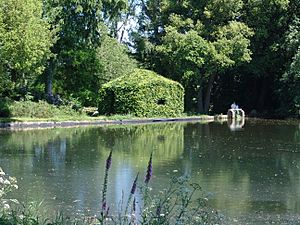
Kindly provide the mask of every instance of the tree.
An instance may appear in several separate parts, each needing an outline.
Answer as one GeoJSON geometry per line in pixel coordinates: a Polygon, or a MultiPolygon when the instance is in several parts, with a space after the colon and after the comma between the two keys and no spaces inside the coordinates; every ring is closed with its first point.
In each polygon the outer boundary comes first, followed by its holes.
{"type": "Polygon", "coordinates": [[[252,30],[244,23],[239,21],[243,4],[242,0],[228,0],[224,1],[218,0],[198,2],[190,0],[179,1],[181,2],[149,0],[144,8],[150,22],[150,30],[144,35],[140,35],[137,44],[138,54],[150,52],[154,52],[154,56],[144,56],[149,65],[154,65],[153,68],[163,74],[167,74],[185,84],[185,87],[197,89],[197,97],[198,112],[203,113],[207,113],[209,109],[211,92],[213,85],[216,76],[223,74],[227,69],[251,60],[250,41],[249,39],[253,34],[252,30]],[[149,8],[156,2],[160,3],[160,9],[155,11],[150,11],[149,8]],[[145,48],[147,42],[150,42],[150,51],[145,48]],[[141,41],[146,39],[144,45],[141,45],[141,41]],[[170,13],[172,16],[165,16],[170,13]]]}
{"type": "Polygon", "coordinates": [[[54,30],[58,27],[57,35],[58,39],[51,51],[56,55],[48,63],[48,69],[45,74],[47,83],[46,88],[47,94],[52,100],[52,79],[54,79],[54,90],[67,96],[72,96],[79,99],[84,105],[96,104],[96,96],[102,82],[102,64],[101,60],[98,56],[98,49],[109,32],[105,24],[110,24],[125,6],[123,1],[97,0],[85,1],[87,0],[59,0],[55,1],[45,0],[44,4],[45,14],[45,18],[49,19],[54,30]]]}
{"type": "Polygon", "coordinates": [[[269,112],[275,109],[278,103],[278,97],[276,94],[276,83],[278,79],[284,71],[285,64],[287,60],[285,52],[281,47],[284,43],[284,37],[290,22],[289,7],[292,7],[290,0],[264,0],[260,1],[252,0],[244,4],[244,12],[242,18],[245,23],[252,28],[255,34],[251,39],[251,48],[253,60],[248,64],[238,70],[243,71],[240,76],[242,88],[245,94],[242,98],[248,105],[249,110],[255,109],[262,113],[263,112],[269,112]],[[249,94],[251,94],[251,101],[245,99],[249,99],[249,94]]]}
{"type": "Polygon", "coordinates": [[[289,63],[285,72],[281,78],[281,87],[279,90],[281,99],[281,110],[286,116],[287,114],[294,115],[299,115],[300,105],[300,89],[299,91],[300,83],[300,20],[298,17],[294,17],[294,21],[290,24],[288,32],[286,34],[286,49],[290,57],[289,63]]]}
{"type": "Polygon", "coordinates": [[[102,67],[101,76],[99,81],[101,85],[114,79],[118,77],[131,74],[137,66],[137,62],[129,56],[127,47],[119,43],[116,39],[109,36],[104,36],[100,46],[97,50],[97,58],[99,59],[101,67],[102,67]]]}
{"type": "Polygon", "coordinates": [[[42,19],[42,2],[38,0],[0,0],[0,73],[1,79],[4,84],[11,83],[17,88],[28,89],[33,83],[37,76],[43,73],[45,61],[51,56],[50,48],[53,43],[53,35],[49,29],[49,25],[46,21],[42,19]]]}
{"type": "Polygon", "coordinates": [[[44,0],[44,17],[50,21],[52,27],[57,33],[58,39],[52,49],[55,56],[48,61],[48,67],[45,75],[46,79],[46,89],[49,100],[52,101],[52,79],[55,78],[55,87],[58,92],[70,95],[71,93],[75,93],[75,97],[80,97],[83,102],[86,96],[82,95],[86,90],[92,91],[93,84],[97,84],[97,75],[101,68],[96,56],[96,49],[99,45],[101,40],[101,29],[103,26],[101,19],[102,2],[98,0],[87,1],[83,0],[58,0],[56,1],[44,0]]]}

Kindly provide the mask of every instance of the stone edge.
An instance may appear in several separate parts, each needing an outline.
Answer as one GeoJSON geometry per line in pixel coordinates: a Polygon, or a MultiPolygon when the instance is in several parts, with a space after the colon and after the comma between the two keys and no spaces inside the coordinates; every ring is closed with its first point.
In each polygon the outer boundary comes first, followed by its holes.
{"type": "Polygon", "coordinates": [[[115,125],[138,124],[152,123],[173,122],[187,122],[206,121],[210,122],[215,120],[217,118],[213,116],[206,116],[204,117],[194,117],[172,118],[159,118],[139,119],[135,119],[113,120],[103,120],[81,121],[65,121],[57,122],[53,121],[29,122],[0,122],[0,129],[5,129],[9,130],[14,129],[27,129],[50,128],[69,127],[88,126],[92,126],[115,125]]]}

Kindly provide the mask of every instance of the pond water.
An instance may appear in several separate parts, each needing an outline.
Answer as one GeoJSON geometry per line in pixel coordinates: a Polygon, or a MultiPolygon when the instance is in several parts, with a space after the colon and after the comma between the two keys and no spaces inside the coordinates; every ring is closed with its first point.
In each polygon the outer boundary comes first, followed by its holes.
{"type": "Polygon", "coordinates": [[[104,175],[105,162],[110,150],[114,150],[107,198],[111,205],[118,205],[122,197],[122,191],[129,191],[137,172],[144,176],[150,154],[153,152],[153,178],[150,183],[155,191],[168,185],[171,176],[190,175],[192,181],[200,184],[209,197],[209,204],[224,215],[227,224],[300,224],[300,125],[295,123],[288,123],[254,120],[248,120],[243,129],[236,131],[231,131],[226,123],[211,123],[207,124],[197,123],[166,123],[142,125],[127,125],[99,127],[64,128],[40,130],[16,131],[0,131],[0,165],[9,175],[17,177],[19,188],[12,196],[23,202],[43,202],[43,207],[48,213],[60,210],[70,213],[91,215],[98,214],[101,207],[101,192],[104,175]]]}

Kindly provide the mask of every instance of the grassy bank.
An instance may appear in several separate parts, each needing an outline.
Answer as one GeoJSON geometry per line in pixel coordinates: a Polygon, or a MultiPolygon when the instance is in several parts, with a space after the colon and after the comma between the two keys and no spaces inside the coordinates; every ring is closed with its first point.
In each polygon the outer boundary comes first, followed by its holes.
{"type": "MultiPolygon", "coordinates": [[[[51,122],[74,121],[86,121],[109,120],[127,120],[131,119],[136,120],[150,119],[143,117],[137,117],[133,115],[103,115],[91,116],[98,108],[87,108],[79,107],[71,103],[66,104],[58,106],[53,105],[43,101],[34,102],[30,101],[14,101],[5,99],[1,99],[0,106],[0,123],[19,122],[51,122]]],[[[182,114],[176,118],[196,118],[207,119],[210,117],[203,115],[192,115],[182,114]]],[[[160,117],[151,117],[155,119],[160,117]]]]}

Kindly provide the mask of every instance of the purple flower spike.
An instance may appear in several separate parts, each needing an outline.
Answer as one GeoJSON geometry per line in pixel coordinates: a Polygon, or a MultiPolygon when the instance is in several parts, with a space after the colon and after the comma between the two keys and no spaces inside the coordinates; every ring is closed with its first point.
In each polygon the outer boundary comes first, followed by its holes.
{"type": "Polygon", "coordinates": [[[150,180],[150,179],[152,176],[152,154],[151,152],[150,158],[148,164],[147,171],[145,179],[145,183],[148,184],[150,180]]]}
{"type": "Polygon", "coordinates": [[[161,206],[159,206],[161,205],[157,206],[156,213],[157,216],[160,216],[161,212],[161,206]]]}
{"type": "Polygon", "coordinates": [[[109,170],[110,167],[112,162],[112,150],[111,150],[109,155],[106,161],[106,170],[109,170]]]}
{"type": "Polygon", "coordinates": [[[106,202],[103,202],[102,205],[102,210],[105,211],[106,209],[106,202]]]}
{"type": "Polygon", "coordinates": [[[134,181],[132,186],[130,194],[131,193],[133,195],[135,193],[137,185],[137,181],[138,177],[139,174],[138,173],[134,181]]]}
{"type": "Polygon", "coordinates": [[[134,198],[133,203],[133,211],[135,214],[136,208],[136,198],[134,198]]]}

